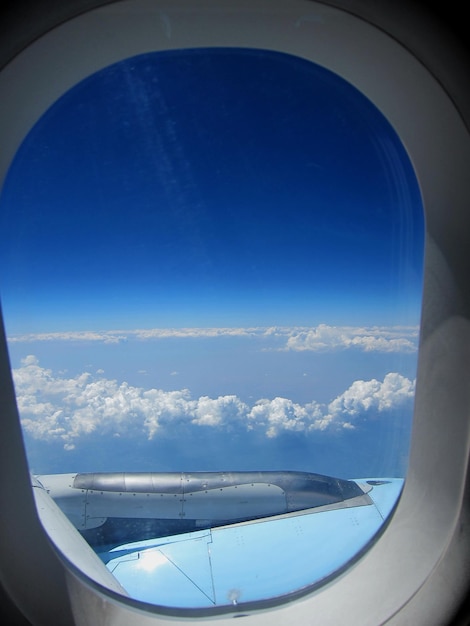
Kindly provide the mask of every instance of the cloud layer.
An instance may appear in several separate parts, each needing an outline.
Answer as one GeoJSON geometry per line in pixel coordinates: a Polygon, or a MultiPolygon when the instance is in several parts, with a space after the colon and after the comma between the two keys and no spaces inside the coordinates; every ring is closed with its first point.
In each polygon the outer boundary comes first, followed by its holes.
{"type": "Polygon", "coordinates": [[[23,427],[28,435],[37,440],[63,442],[64,449],[70,450],[92,434],[116,437],[140,437],[151,439],[180,430],[187,432],[192,428],[212,428],[229,432],[234,430],[251,431],[255,430],[269,438],[274,438],[286,432],[308,433],[318,431],[355,428],[357,423],[364,419],[384,417],[391,419],[399,412],[410,415],[414,394],[414,382],[397,373],[388,373],[382,382],[374,379],[366,381],[358,380],[328,404],[321,404],[315,401],[302,405],[283,397],[263,398],[249,405],[235,395],[193,398],[189,390],[166,391],[159,389],[146,389],[87,373],[71,378],[66,378],[40,366],[37,358],[31,355],[23,359],[21,367],[13,371],[19,410],[23,427]]]}
{"type": "Polygon", "coordinates": [[[334,326],[322,324],[315,327],[259,327],[237,328],[175,328],[99,331],[84,331],[44,333],[35,333],[10,336],[9,343],[24,343],[58,341],[100,342],[110,344],[135,339],[141,341],[169,339],[174,338],[204,338],[235,337],[256,338],[276,341],[276,348],[268,344],[266,349],[274,349],[294,351],[320,351],[354,349],[367,352],[394,352],[411,353],[417,351],[418,333],[419,329],[415,326],[378,326],[368,327],[334,326]]]}
{"type": "Polygon", "coordinates": [[[413,352],[417,351],[418,328],[414,327],[338,327],[322,324],[317,327],[292,333],[287,340],[286,349],[300,351],[321,351],[341,349],[357,349],[367,352],[413,352]]]}

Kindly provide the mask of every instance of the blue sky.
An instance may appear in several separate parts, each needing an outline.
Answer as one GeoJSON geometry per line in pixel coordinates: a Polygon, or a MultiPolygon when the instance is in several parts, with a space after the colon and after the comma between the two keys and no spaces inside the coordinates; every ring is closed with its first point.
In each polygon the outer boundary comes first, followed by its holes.
{"type": "Polygon", "coordinates": [[[340,78],[310,62],[267,51],[217,49],[146,54],[109,67],[78,84],[48,110],[25,139],[9,171],[0,200],[0,288],[20,408],[31,465],[38,472],[90,469],[249,469],[307,469],[329,473],[404,473],[413,397],[422,273],[423,219],[418,186],[403,146],[386,120],[364,96],[340,78]]]}

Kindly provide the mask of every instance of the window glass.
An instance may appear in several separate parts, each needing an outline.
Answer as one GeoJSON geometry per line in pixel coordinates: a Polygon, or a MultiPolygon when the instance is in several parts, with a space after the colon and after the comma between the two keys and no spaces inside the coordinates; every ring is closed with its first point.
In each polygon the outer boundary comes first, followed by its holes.
{"type": "Polygon", "coordinates": [[[421,295],[424,224],[418,185],[404,146],[386,119],[360,92],[338,76],[304,59],[269,51],[242,49],[200,49],[150,53],[122,61],[90,76],[61,97],[31,129],[11,165],[0,200],[0,286],[19,409],[30,467],[132,596],[161,605],[192,607],[234,604],[284,595],[326,578],[359,552],[376,532],[397,500],[406,471],[414,395],[421,295]],[[84,522],[59,476],[71,472],[66,488],[87,491],[89,522],[84,522]],[[91,481],[110,486],[97,501],[91,481]],[[273,545],[286,547],[273,563],[273,545]],[[350,522],[352,498],[359,523],[350,522]],[[143,499],[153,503],[143,515],[143,499]]]}

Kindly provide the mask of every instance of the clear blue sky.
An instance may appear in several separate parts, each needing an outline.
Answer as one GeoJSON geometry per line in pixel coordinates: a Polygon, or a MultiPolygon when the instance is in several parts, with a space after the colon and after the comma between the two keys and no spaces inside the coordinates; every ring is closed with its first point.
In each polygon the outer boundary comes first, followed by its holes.
{"type": "Polygon", "coordinates": [[[0,200],[0,287],[26,440],[33,469],[37,472],[112,469],[194,470],[199,469],[307,469],[346,476],[368,473],[404,473],[413,400],[422,271],[423,217],[418,186],[403,146],[387,121],[363,95],[337,76],[310,62],[267,51],[213,49],[146,54],[109,67],[78,84],[47,111],[24,141],[10,169],[0,200]],[[137,329],[173,329],[145,337],[137,329]],[[179,337],[174,329],[187,328],[179,337]]]}
{"type": "Polygon", "coordinates": [[[418,188],[404,149],[390,125],[366,98],[340,78],[309,62],[272,52],[219,50],[204,50],[146,54],[107,68],[77,85],[49,109],[25,140],[9,172],[2,198],[0,265],[4,269],[1,290],[5,308],[12,311],[11,331],[104,328],[137,326],[189,326],[291,324],[415,321],[420,289],[423,221],[418,188]]]}

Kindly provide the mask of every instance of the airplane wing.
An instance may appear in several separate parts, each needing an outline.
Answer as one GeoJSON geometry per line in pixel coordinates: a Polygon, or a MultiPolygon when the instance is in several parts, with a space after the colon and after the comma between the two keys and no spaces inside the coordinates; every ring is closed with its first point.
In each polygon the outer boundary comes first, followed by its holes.
{"type": "Polygon", "coordinates": [[[106,565],[108,570],[132,598],[166,607],[195,608],[243,604],[301,592],[305,588],[324,581],[358,556],[376,534],[395,506],[403,485],[402,478],[346,480],[303,472],[203,472],[194,474],[174,473],[105,473],[38,476],[37,480],[56,502],[106,565]]]}

